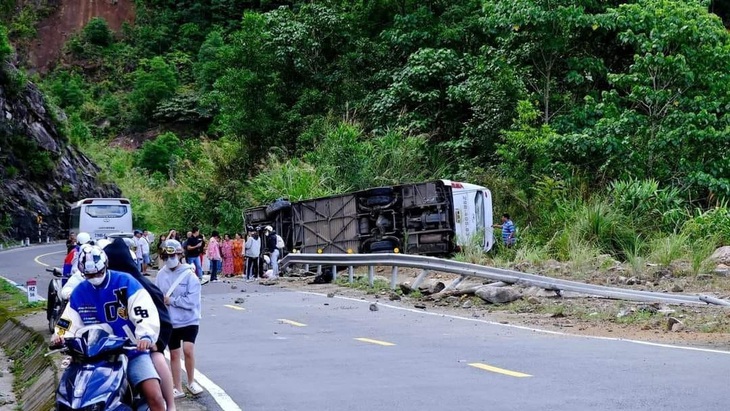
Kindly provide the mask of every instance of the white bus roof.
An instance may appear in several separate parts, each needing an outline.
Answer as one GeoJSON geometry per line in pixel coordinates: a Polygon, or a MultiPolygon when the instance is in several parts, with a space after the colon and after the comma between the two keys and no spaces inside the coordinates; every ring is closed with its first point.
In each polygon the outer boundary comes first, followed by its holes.
{"type": "Polygon", "coordinates": [[[458,189],[471,190],[490,191],[485,187],[468,183],[457,182],[449,180],[442,179],[443,185],[458,189]]]}

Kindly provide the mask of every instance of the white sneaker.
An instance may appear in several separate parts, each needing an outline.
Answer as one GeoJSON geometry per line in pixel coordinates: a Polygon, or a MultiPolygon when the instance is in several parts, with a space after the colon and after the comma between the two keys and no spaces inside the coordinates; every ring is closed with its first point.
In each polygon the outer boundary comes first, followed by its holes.
{"type": "Polygon", "coordinates": [[[202,393],[203,391],[202,387],[196,382],[195,381],[191,384],[187,384],[187,388],[191,394],[196,396],[202,393]]]}

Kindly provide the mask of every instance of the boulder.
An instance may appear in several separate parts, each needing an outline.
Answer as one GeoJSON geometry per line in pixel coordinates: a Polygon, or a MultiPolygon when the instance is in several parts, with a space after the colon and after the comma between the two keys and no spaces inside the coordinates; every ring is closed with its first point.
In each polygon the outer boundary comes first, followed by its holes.
{"type": "Polygon", "coordinates": [[[499,287],[483,286],[476,290],[475,294],[482,299],[493,304],[502,304],[511,302],[519,299],[523,296],[518,291],[510,287],[499,287]]]}
{"type": "Polygon", "coordinates": [[[724,246],[715,250],[713,254],[710,257],[711,260],[719,264],[730,265],[730,246],[724,246]]]}

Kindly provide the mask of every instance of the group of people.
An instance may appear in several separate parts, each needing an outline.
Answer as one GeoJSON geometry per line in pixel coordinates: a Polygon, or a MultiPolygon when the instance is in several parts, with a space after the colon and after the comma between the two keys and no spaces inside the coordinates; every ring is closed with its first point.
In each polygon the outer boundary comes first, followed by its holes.
{"type": "Polygon", "coordinates": [[[210,282],[219,282],[219,275],[226,277],[244,276],[247,281],[252,281],[265,276],[271,279],[277,279],[279,274],[278,261],[283,250],[282,240],[271,226],[260,228],[248,226],[245,240],[239,233],[222,235],[217,230],[213,230],[209,239],[199,231],[199,227],[193,227],[182,239],[176,230],[171,230],[166,234],[161,235],[157,244],[158,255],[163,243],[170,238],[180,241],[184,251],[185,261],[195,267],[195,273],[202,282],[203,280],[205,258],[209,264],[210,282]],[[271,267],[271,272],[266,276],[267,270],[262,269],[264,264],[271,267]],[[263,233],[263,240],[260,234],[263,233]]]}
{"type": "Polygon", "coordinates": [[[137,350],[129,353],[128,374],[130,381],[145,397],[151,410],[176,410],[174,399],[184,396],[180,358],[184,355],[188,391],[195,396],[204,391],[195,380],[194,371],[195,365],[194,348],[201,316],[201,285],[191,265],[184,263],[185,250],[178,240],[164,240],[159,251],[159,258],[163,263],[154,282],[144,276],[139,267],[135,240],[128,242],[121,238],[92,241],[87,233],[79,233],[75,238],[76,245],[70,246],[64,269],[68,263],[70,276],[64,287],[63,295],[68,302],[50,342],[58,346],[66,333],[73,335],[81,327],[94,324],[108,324],[117,336],[136,340],[137,350]],[[169,349],[171,361],[169,366],[163,356],[164,349],[169,349]]]}

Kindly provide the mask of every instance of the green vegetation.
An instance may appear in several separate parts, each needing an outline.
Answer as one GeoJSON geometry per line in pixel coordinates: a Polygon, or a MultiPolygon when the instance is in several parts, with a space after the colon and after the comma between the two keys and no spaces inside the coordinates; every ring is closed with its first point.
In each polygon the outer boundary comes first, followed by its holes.
{"type": "Polygon", "coordinates": [[[14,317],[41,310],[44,306],[42,302],[28,302],[27,295],[19,289],[6,281],[0,279],[0,319],[5,319],[9,315],[14,317]]]}
{"type": "MultiPolygon", "coordinates": [[[[116,182],[135,203],[138,224],[157,231],[199,224],[204,229],[241,230],[241,209],[283,197],[299,199],[406,181],[447,178],[489,186],[495,196],[495,215],[509,211],[520,229],[516,249],[495,248],[494,261],[499,264],[546,259],[569,260],[577,276],[615,260],[627,262],[639,274],[650,260],[667,268],[676,259],[687,261],[694,275],[707,269],[706,258],[714,246],[730,241],[727,200],[730,193],[730,164],[727,160],[730,98],[730,34],[703,1],[656,0],[608,1],[582,0],[523,0],[395,1],[251,2],[244,0],[194,0],[182,3],[163,0],[137,1],[137,20],[114,34],[102,19],[94,19],[66,44],[66,61],[40,80],[42,88],[68,115],[66,133],[104,168],[103,180],[116,182]],[[126,149],[130,141],[139,142],[139,151],[126,149]]],[[[468,248],[459,258],[477,263],[485,257],[468,248]]],[[[723,2],[713,2],[711,10],[724,13],[723,2]]]]}

